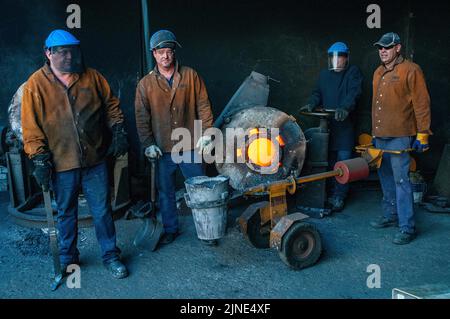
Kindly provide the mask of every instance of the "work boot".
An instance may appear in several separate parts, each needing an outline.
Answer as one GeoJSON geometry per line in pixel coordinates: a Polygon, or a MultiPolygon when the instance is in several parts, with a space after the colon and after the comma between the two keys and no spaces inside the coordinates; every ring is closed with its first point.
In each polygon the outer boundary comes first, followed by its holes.
{"type": "Polygon", "coordinates": [[[344,202],[343,198],[339,197],[333,197],[335,196],[328,198],[328,203],[330,207],[333,212],[339,212],[343,210],[344,206],[344,202]]]}
{"type": "Polygon", "coordinates": [[[410,243],[416,236],[416,233],[409,233],[405,231],[399,231],[394,237],[393,242],[394,244],[401,245],[410,243]]]}
{"type": "Polygon", "coordinates": [[[126,266],[119,260],[115,260],[115,261],[104,263],[104,265],[108,271],[112,274],[113,277],[117,279],[121,279],[126,277],[128,276],[128,272],[126,266]]]}
{"type": "Polygon", "coordinates": [[[211,240],[201,240],[203,244],[207,245],[208,246],[216,246],[218,243],[219,242],[215,239],[211,240]]]}
{"type": "Polygon", "coordinates": [[[178,235],[178,232],[174,232],[176,233],[164,233],[159,242],[159,243],[163,245],[165,244],[169,244],[173,242],[178,235]]]}
{"type": "Polygon", "coordinates": [[[398,220],[389,219],[384,216],[381,216],[380,218],[374,221],[371,221],[370,224],[373,228],[383,228],[395,226],[398,227],[398,220]]]}

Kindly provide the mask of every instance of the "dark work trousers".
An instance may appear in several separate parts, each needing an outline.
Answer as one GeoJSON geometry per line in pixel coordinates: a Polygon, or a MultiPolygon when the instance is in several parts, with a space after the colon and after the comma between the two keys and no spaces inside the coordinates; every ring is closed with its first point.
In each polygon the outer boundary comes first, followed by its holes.
{"type": "MultiPolygon", "coordinates": [[[[337,182],[335,178],[331,178],[329,184],[330,188],[329,193],[329,197],[336,197],[344,200],[347,196],[349,189],[349,184],[341,184],[337,182]]],[[[336,162],[345,160],[350,159],[352,155],[352,151],[344,150],[340,150],[336,151],[330,151],[328,160],[329,164],[329,169],[332,170],[336,162]]]]}
{"type": "MultiPolygon", "coordinates": [[[[381,166],[378,170],[379,177],[383,193],[382,206],[384,216],[391,220],[397,220],[398,218],[400,230],[409,233],[415,233],[415,228],[413,198],[411,184],[409,178],[410,155],[406,152],[399,155],[384,153],[383,156],[381,166]]],[[[402,150],[410,148],[413,137],[408,137],[384,138],[375,138],[375,147],[384,150],[402,150]]]]}
{"type": "Polygon", "coordinates": [[[107,167],[105,161],[92,167],[75,169],[54,174],[52,182],[58,211],[58,222],[60,259],[61,263],[68,264],[79,262],[79,252],[77,248],[78,226],[78,197],[81,188],[86,199],[92,216],[97,239],[100,245],[103,262],[108,263],[119,259],[120,251],[116,245],[116,237],[115,226],[112,217],[107,167]]]}
{"type": "Polygon", "coordinates": [[[183,152],[183,161],[180,163],[176,163],[172,158],[172,153],[168,152],[163,153],[163,156],[159,158],[157,172],[160,210],[164,227],[166,233],[176,233],[178,230],[178,220],[176,204],[176,170],[179,167],[185,179],[192,177],[204,175],[204,169],[202,163],[198,163],[194,162],[194,158],[198,158],[198,152],[194,151],[183,152]]]}

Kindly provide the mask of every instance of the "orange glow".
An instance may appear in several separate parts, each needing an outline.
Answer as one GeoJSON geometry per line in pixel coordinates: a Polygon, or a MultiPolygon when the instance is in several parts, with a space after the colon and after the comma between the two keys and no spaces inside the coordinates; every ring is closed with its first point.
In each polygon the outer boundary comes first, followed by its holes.
{"type": "Polygon", "coordinates": [[[256,128],[255,128],[251,130],[250,129],[248,136],[255,135],[253,134],[258,134],[259,132],[260,131],[256,128]]]}
{"type": "Polygon", "coordinates": [[[251,161],[256,164],[263,167],[270,166],[276,154],[276,148],[274,144],[270,139],[264,138],[258,138],[251,142],[248,148],[248,156],[251,161]]]}
{"type": "Polygon", "coordinates": [[[243,156],[242,155],[242,151],[239,147],[236,151],[236,155],[239,157],[243,156]]]}
{"type": "Polygon", "coordinates": [[[285,145],[284,141],[281,136],[282,135],[278,135],[276,138],[276,139],[281,147],[285,145]]]}

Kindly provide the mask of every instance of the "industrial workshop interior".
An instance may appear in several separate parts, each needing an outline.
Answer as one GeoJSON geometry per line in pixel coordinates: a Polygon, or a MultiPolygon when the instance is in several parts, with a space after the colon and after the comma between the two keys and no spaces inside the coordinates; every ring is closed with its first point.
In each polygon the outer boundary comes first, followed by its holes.
{"type": "Polygon", "coordinates": [[[445,1],[386,0],[364,1],[317,0],[294,1],[120,0],[0,0],[0,287],[0,299],[156,299],[171,308],[164,300],[178,300],[171,310],[176,318],[183,315],[216,316],[250,314],[263,317],[274,314],[277,300],[332,299],[450,299],[450,4],[445,1]]]}

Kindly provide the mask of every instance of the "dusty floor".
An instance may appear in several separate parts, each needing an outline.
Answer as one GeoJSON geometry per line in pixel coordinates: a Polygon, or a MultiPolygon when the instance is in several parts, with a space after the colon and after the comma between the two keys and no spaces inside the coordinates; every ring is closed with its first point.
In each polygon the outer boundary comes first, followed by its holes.
{"type": "Polygon", "coordinates": [[[152,253],[139,251],[132,244],[133,237],[140,224],[140,220],[120,220],[116,222],[119,245],[123,252],[123,257],[131,273],[127,279],[115,280],[104,270],[99,255],[99,248],[92,228],[83,228],[80,232],[79,248],[81,252],[81,289],[70,289],[64,285],[54,292],[50,291],[52,264],[46,237],[39,229],[29,229],[13,225],[7,212],[8,197],[6,192],[0,193],[0,270],[0,298],[258,298],[391,298],[392,288],[439,283],[450,284],[450,215],[429,213],[419,207],[416,212],[420,236],[409,245],[395,246],[391,241],[396,229],[370,229],[369,221],[379,214],[380,190],[354,190],[345,210],[327,218],[310,220],[319,228],[325,250],[316,266],[299,271],[290,270],[280,259],[276,251],[256,249],[249,245],[232,225],[242,208],[237,208],[230,212],[228,232],[217,247],[204,246],[196,237],[192,216],[180,216],[182,235],[171,244],[152,253]],[[366,283],[369,275],[366,268],[372,264],[379,265],[381,272],[381,288],[368,288],[366,283]]]}

